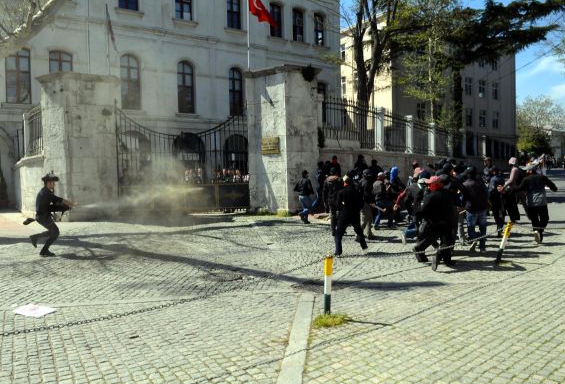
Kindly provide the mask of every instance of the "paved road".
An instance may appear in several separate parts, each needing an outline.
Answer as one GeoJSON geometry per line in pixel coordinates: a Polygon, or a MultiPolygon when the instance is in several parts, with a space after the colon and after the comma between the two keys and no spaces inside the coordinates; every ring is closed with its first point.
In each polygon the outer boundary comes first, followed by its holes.
{"type": "MultiPolygon", "coordinates": [[[[21,227],[19,214],[7,213],[0,215],[0,329],[5,332],[34,328],[34,332],[0,337],[0,383],[277,383],[299,302],[305,294],[315,293],[314,316],[322,311],[320,258],[334,247],[325,222],[319,220],[306,227],[294,218],[210,215],[158,220],[160,224],[134,224],[126,222],[60,223],[62,236],[53,248],[58,257],[42,259],[27,241],[27,236],[40,230],[37,224],[21,227]],[[39,320],[13,315],[13,307],[31,302],[57,307],[57,312],[39,320]],[[110,314],[125,314],[131,311],[139,312],[114,319],[103,319],[110,314]],[[36,328],[61,325],[55,329],[41,330],[36,328]],[[74,322],[102,318],[85,324],[74,322]]],[[[304,383],[436,383],[495,382],[565,383],[565,301],[563,297],[565,262],[561,236],[565,231],[565,193],[557,193],[550,211],[554,221],[543,246],[534,244],[528,227],[517,227],[506,255],[508,261],[497,267],[492,264],[498,240],[488,240],[489,253],[482,258],[458,248],[456,269],[440,266],[437,273],[415,261],[391,230],[378,233],[384,241],[371,241],[368,252],[363,254],[351,236],[345,239],[344,259],[336,260],[333,311],[348,314],[354,321],[333,330],[311,330],[304,372],[304,383]]],[[[565,191],[565,175],[561,172],[552,176],[565,191]]]]}

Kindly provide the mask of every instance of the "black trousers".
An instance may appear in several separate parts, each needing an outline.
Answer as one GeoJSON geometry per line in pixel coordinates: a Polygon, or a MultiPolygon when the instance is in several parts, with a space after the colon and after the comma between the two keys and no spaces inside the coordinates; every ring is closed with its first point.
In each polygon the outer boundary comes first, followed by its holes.
{"type": "Polygon", "coordinates": [[[527,208],[529,217],[535,230],[537,230],[542,234],[549,221],[549,217],[547,205],[544,206],[530,207],[527,208]]]}
{"type": "Polygon", "coordinates": [[[353,225],[352,226],[359,239],[360,244],[362,248],[366,248],[367,244],[360,223],[360,212],[358,211],[354,212],[340,211],[337,221],[337,225],[336,234],[334,238],[335,242],[335,255],[342,255],[342,239],[346,230],[349,225],[353,225]]]}
{"type": "Polygon", "coordinates": [[[60,232],[53,219],[51,215],[36,215],[36,221],[48,230],[44,232],[36,235],[33,235],[38,239],[42,238],[46,238],[45,243],[41,251],[47,251],[49,248],[55,241],[59,237],[60,232]]]}
{"type": "Polygon", "coordinates": [[[456,227],[454,228],[444,225],[435,225],[423,220],[423,222],[420,226],[418,236],[418,242],[414,248],[415,254],[422,254],[431,245],[438,240],[440,240],[440,248],[450,247],[449,248],[438,251],[437,256],[439,260],[450,263],[453,249],[452,247],[455,243],[456,233],[456,227]]]}

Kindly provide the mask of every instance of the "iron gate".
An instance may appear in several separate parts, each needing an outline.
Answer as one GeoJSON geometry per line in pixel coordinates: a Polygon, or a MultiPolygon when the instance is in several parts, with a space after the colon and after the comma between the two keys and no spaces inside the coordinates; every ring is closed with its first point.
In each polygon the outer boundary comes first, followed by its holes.
{"type": "Polygon", "coordinates": [[[199,211],[235,209],[244,209],[249,207],[248,145],[246,120],[244,116],[232,116],[225,122],[211,129],[198,133],[182,132],[178,135],[161,133],[145,128],[124,114],[122,110],[116,108],[116,130],[118,169],[118,190],[121,210],[130,211],[162,210],[199,211]]]}

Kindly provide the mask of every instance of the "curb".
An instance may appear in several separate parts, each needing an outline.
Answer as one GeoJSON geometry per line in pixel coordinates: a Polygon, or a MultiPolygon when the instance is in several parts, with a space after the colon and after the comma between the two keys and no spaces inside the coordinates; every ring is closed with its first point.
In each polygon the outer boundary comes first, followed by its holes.
{"type": "Polygon", "coordinates": [[[303,372],[305,367],[308,339],[312,320],[314,301],[315,297],[313,293],[303,293],[300,297],[294,320],[292,326],[289,338],[289,343],[286,349],[276,384],[301,384],[303,379],[303,372]]]}

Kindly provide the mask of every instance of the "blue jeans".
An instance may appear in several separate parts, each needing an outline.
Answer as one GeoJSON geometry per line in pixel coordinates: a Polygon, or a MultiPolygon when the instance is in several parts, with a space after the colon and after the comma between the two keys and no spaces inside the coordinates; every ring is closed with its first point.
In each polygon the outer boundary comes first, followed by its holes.
{"type": "Polygon", "coordinates": [[[479,237],[475,230],[475,226],[479,225],[479,230],[481,238],[479,245],[480,250],[486,250],[486,238],[485,238],[487,230],[487,211],[486,210],[482,211],[474,212],[467,211],[467,225],[470,242],[479,237]]]}
{"type": "Polygon", "coordinates": [[[412,217],[412,220],[405,230],[403,231],[406,237],[406,238],[411,239],[416,238],[417,234],[417,230],[418,226],[415,217],[412,217]]]}
{"type": "Polygon", "coordinates": [[[311,208],[313,212],[317,211],[317,209],[321,201],[321,186],[317,186],[319,187],[316,187],[316,196],[315,200],[312,204],[311,208]]]}
{"type": "Polygon", "coordinates": [[[301,204],[303,209],[299,214],[301,216],[308,217],[309,210],[311,209],[312,205],[312,204],[311,200],[309,196],[301,195],[299,195],[299,200],[301,204]]]}
{"type": "Polygon", "coordinates": [[[377,207],[378,207],[382,209],[386,209],[386,212],[383,213],[380,209],[377,209],[377,213],[374,222],[374,228],[378,227],[383,216],[387,218],[388,222],[387,225],[388,227],[392,227],[393,221],[392,202],[388,200],[381,200],[376,202],[377,207]]]}

